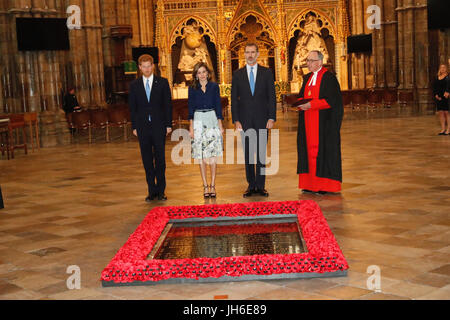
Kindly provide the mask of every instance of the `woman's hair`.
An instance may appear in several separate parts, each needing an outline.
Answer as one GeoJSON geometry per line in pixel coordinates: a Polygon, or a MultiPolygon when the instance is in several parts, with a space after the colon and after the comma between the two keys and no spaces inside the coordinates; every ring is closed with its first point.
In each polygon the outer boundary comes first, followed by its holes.
{"type": "Polygon", "coordinates": [[[203,67],[205,68],[208,74],[208,80],[209,80],[211,72],[206,63],[202,62],[198,62],[194,67],[192,75],[193,79],[193,81],[191,87],[195,89],[198,88],[200,84],[198,78],[197,79],[197,74],[200,68],[203,67]]]}
{"type": "Polygon", "coordinates": [[[446,69],[447,75],[448,73],[448,69],[447,65],[443,64],[442,63],[439,67],[437,74],[438,78],[441,74],[440,70],[443,65],[446,69]]]}

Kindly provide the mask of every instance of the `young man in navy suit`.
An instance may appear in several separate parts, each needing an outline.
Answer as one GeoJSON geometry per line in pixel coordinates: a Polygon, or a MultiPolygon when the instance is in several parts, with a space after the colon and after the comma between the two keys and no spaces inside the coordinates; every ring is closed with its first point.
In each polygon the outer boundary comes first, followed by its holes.
{"type": "Polygon", "coordinates": [[[255,194],[267,197],[270,196],[265,188],[266,151],[268,134],[268,130],[272,129],[276,120],[276,95],[273,75],[270,69],[257,64],[257,59],[259,56],[258,46],[254,43],[247,43],[245,49],[244,55],[246,60],[246,66],[236,71],[233,75],[232,80],[231,101],[232,119],[236,129],[243,132],[243,144],[245,147],[245,164],[248,187],[243,196],[248,197],[255,194]],[[252,135],[252,128],[256,134],[256,139],[249,139],[252,135]]]}
{"type": "Polygon", "coordinates": [[[133,134],[138,137],[140,148],[148,186],[148,195],[145,200],[147,202],[156,199],[165,201],[167,198],[165,194],[166,183],[165,176],[165,144],[166,136],[172,132],[172,109],[171,92],[167,79],[154,75],[154,62],[152,56],[145,54],[138,59],[139,68],[143,76],[135,80],[130,84],[129,91],[129,105],[132,123],[133,134]]]}

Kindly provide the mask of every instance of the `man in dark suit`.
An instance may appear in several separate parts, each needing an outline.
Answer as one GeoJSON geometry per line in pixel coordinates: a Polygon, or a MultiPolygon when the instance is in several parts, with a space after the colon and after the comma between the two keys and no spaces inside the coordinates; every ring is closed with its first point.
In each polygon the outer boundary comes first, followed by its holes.
{"type": "Polygon", "coordinates": [[[265,187],[265,175],[266,151],[268,136],[268,129],[272,129],[276,120],[276,95],[273,75],[270,69],[257,64],[257,59],[259,56],[258,46],[253,43],[247,43],[245,49],[246,66],[236,71],[233,75],[232,81],[231,100],[232,119],[236,129],[242,132],[245,157],[246,179],[247,177],[248,187],[243,196],[247,197],[257,194],[267,197],[269,195],[265,187]]]}
{"type": "Polygon", "coordinates": [[[148,195],[145,201],[149,202],[157,198],[159,200],[167,200],[165,193],[166,184],[165,175],[166,164],[165,163],[165,142],[166,136],[172,132],[172,105],[170,88],[167,79],[156,76],[153,72],[154,68],[153,58],[149,55],[143,55],[138,60],[139,68],[143,75],[131,83],[129,89],[129,105],[132,123],[133,134],[138,137],[139,141],[142,159],[146,175],[148,187],[148,195]]]}

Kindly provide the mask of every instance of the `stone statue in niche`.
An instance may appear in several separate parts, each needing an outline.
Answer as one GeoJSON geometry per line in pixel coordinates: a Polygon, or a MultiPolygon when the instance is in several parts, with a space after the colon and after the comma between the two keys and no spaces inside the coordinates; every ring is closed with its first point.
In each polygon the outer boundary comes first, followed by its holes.
{"type": "Polygon", "coordinates": [[[200,62],[204,62],[204,63],[208,64],[207,58],[208,56],[208,54],[206,50],[202,48],[196,48],[194,51],[194,56],[193,61],[194,59],[194,65],[200,62]]]}
{"type": "Polygon", "coordinates": [[[192,77],[191,73],[198,62],[202,62],[206,63],[211,71],[211,79],[215,81],[215,76],[212,61],[203,35],[200,27],[197,26],[197,22],[194,22],[184,27],[182,37],[182,44],[180,58],[177,65],[178,69],[177,72],[178,76],[175,78],[181,80],[176,82],[179,83],[182,81],[191,81],[192,77]]]}
{"type": "Polygon", "coordinates": [[[322,52],[324,56],[324,64],[328,64],[329,56],[328,51],[324,40],[321,35],[321,29],[318,22],[316,17],[310,13],[306,19],[304,26],[301,30],[301,32],[298,37],[292,67],[293,81],[298,81],[298,74],[301,68],[306,68],[306,60],[309,52],[314,50],[318,50],[322,52]]]}
{"type": "Polygon", "coordinates": [[[193,69],[194,65],[195,65],[193,56],[190,55],[188,51],[189,50],[184,50],[179,62],[178,67],[179,70],[184,72],[188,72],[193,71],[193,69]]]}

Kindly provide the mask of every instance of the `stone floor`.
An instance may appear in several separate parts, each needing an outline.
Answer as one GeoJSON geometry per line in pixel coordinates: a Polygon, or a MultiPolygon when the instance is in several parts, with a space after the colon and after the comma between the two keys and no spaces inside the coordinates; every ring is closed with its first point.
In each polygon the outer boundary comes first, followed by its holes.
{"type": "MultiPolygon", "coordinates": [[[[343,172],[344,178],[342,194],[322,196],[301,194],[297,188],[296,161],[296,115],[293,111],[278,114],[277,127],[280,131],[280,165],[278,174],[268,177],[267,188],[270,193],[269,201],[313,199],[319,204],[350,266],[347,278],[237,282],[229,283],[161,285],[140,287],[103,288],[99,280],[101,272],[150,210],[156,206],[194,205],[208,203],[230,203],[267,200],[259,198],[243,199],[242,192],[246,189],[243,165],[220,165],[217,173],[217,200],[203,200],[198,165],[176,165],[167,160],[167,195],[169,199],[166,203],[145,204],[146,188],[137,140],[123,141],[118,135],[113,142],[106,143],[100,138],[90,146],[84,136],[72,145],[45,149],[26,155],[20,149],[13,160],[0,159],[0,180],[6,208],[0,211],[0,299],[212,299],[216,298],[245,299],[450,299],[450,192],[449,167],[450,136],[437,136],[439,128],[436,116],[415,113],[413,108],[403,107],[380,112],[364,110],[346,113],[342,131],[343,172]],[[381,292],[374,292],[367,287],[368,266],[378,266],[381,273],[381,292]],[[69,277],[67,267],[77,265],[81,271],[81,290],[68,290],[66,281],[69,277]]],[[[176,142],[169,142],[167,148],[168,160],[176,142]]]]}

